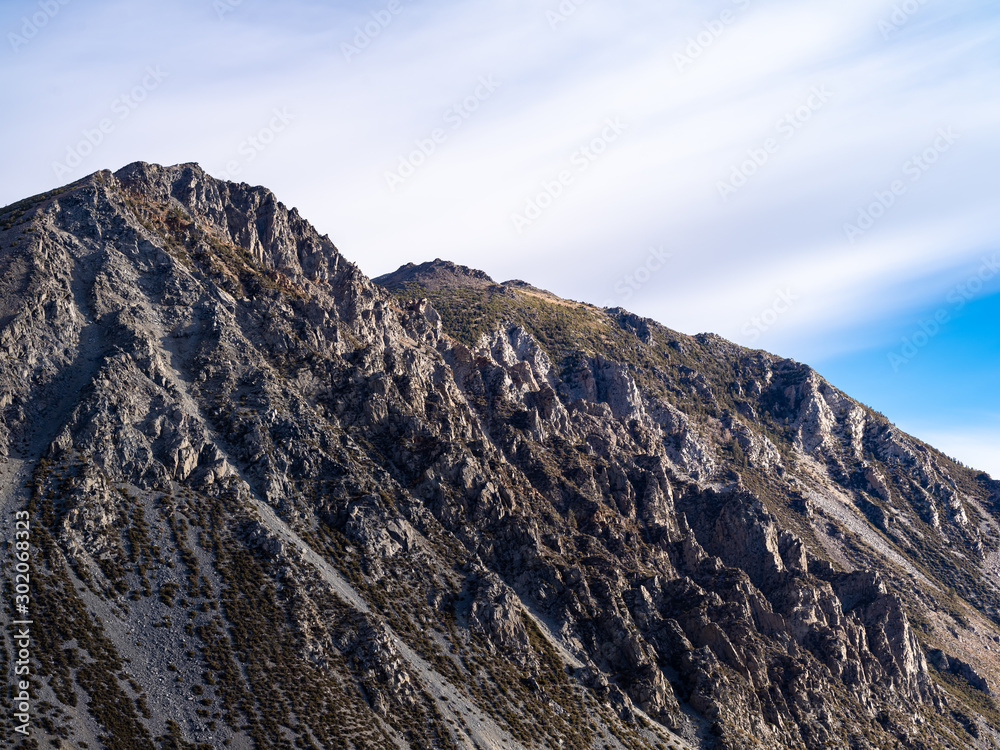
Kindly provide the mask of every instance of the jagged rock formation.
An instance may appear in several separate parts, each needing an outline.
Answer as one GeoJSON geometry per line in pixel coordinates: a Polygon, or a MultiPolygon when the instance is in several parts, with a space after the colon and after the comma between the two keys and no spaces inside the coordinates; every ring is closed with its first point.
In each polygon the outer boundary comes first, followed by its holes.
{"type": "MultiPolygon", "coordinates": [[[[590,748],[990,748],[1000,718],[991,695],[999,670],[997,484],[904,434],[803,366],[711,336],[687,337],[626,312],[565,301],[523,282],[495,283],[485,274],[441,261],[406,267],[374,283],[266,189],[215,181],[194,164],[166,168],[141,163],[89,178],[0,211],[0,502],[7,517],[26,510],[32,522],[32,617],[47,627],[33,634],[33,735],[23,746],[89,747],[590,748]]],[[[0,660],[10,675],[16,653],[5,635],[0,660]]],[[[9,561],[14,525],[3,531],[9,561]]]]}

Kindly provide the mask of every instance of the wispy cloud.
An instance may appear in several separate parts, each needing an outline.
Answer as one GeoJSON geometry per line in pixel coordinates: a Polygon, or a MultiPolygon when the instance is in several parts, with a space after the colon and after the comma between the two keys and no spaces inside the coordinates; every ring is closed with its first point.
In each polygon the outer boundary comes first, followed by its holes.
{"type": "MultiPolygon", "coordinates": [[[[163,66],[171,78],[105,138],[81,170],[116,167],[136,159],[173,163],[194,160],[221,176],[238,160],[239,180],[268,185],[330,235],[370,275],[438,255],[483,268],[498,278],[525,277],[566,296],[599,302],[609,298],[608,280],[625,279],[656,246],[671,260],[629,297],[628,306],[687,332],[714,330],[739,341],[745,322],[769,307],[782,289],[794,289],[799,299],[752,344],[824,360],[890,340],[894,321],[934,300],[998,239],[992,214],[1000,198],[998,124],[1000,12],[985,0],[932,0],[885,33],[897,2],[863,0],[714,0],[709,3],[583,3],[555,25],[549,13],[560,4],[519,0],[506,3],[374,0],[350,3],[227,1],[222,17],[210,0],[139,6],[119,0],[66,3],[31,43],[0,58],[0,79],[12,108],[0,127],[1,204],[54,186],[53,168],[148,66],[163,66]],[[610,118],[619,118],[629,129],[524,232],[517,233],[510,220],[610,118]],[[906,176],[905,164],[928,148],[941,128],[952,128],[961,138],[852,245],[843,229],[881,193],[906,176]],[[503,85],[394,191],[384,177],[439,127],[448,109],[470,95],[485,75],[503,85]],[[268,123],[275,109],[295,113],[294,125],[250,159],[238,147],[268,123]],[[723,198],[717,184],[770,140],[780,145],[736,193],[723,198]],[[816,88],[830,93],[820,109],[801,111],[816,88]],[[364,42],[361,54],[345,56],[343,45],[364,42]]],[[[37,5],[19,0],[0,5],[0,28],[14,32],[37,5]]]]}

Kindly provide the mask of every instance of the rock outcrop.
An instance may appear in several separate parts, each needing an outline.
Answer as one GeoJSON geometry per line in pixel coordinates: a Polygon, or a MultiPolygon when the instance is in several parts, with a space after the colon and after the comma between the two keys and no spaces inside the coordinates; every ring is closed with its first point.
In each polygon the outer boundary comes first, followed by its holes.
{"type": "MultiPolygon", "coordinates": [[[[31,517],[33,559],[31,615],[48,626],[35,643],[38,744],[99,747],[728,748],[990,747],[992,659],[1000,590],[984,569],[998,549],[997,484],[904,434],[803,366],[706,335],[691,338],[629,313],[563,300],[523,282],[496,283],[483,273],[441,261],[407,266],[375,283],[266,189],[217,181],[192,164],[167,167],[138,163],[2,209],[0,224],[0,498],[6,511],[31,517]]],[[[8,639],[0,659],[10,672],[14,650],[8,639]]]]}

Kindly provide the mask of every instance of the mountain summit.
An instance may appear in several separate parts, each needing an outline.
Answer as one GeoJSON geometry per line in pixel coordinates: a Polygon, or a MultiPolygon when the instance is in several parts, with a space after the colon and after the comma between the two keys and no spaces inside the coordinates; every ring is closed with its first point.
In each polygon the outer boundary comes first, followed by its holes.
{"type": "Polygon", "coordinates": [[[665,748],[990,748],[1000,741],[1000,720],[993,694],[1000,678],[998,483],[914,439],[804,366],[709,335],[689,337],[620,309],[602,309],[439,260],[405,267],[373,282],[267,189],[215,180],[193,163],[169,167],[136,163],[0,209],[0,482],[5,598],[31,626],[28,658],[13,626],[4,629],[0,660],[23,713],[2,713],[3,733],[27,748],[404,748],[661,750],[665,748]]]}

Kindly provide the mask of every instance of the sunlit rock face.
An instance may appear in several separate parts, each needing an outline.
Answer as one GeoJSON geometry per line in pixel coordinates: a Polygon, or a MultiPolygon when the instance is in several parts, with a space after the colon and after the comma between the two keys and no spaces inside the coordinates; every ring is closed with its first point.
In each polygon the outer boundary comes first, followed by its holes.
{"type": "MultiPolygon", "coordinates": [[[[33,633],[33,732],[39,747],[612,748],[991,748],[997,649],[997,484],[910,437],[803,366],[708,335],[689,337],[629,313],[560,299],[523,281],[496,283],[484,273],[443,261],[407,266],[372,282],[300,216],[263,188],[217,181],[193,164],[164,167],[137,162],[0,211],[0,493],[6,510],[31,519],[31,617],[46,627],[33,633]]],[[[0,653],[9,675],[17,661],[9,644],[0,653]]],[[[12,522],[3,527],[4,541],[17,542],[12,522]]]]}

